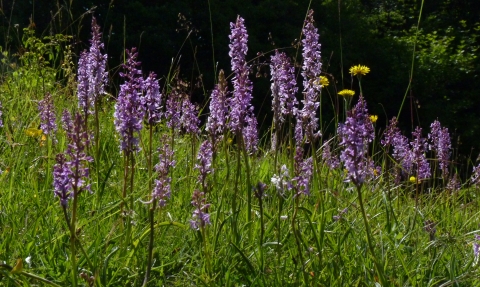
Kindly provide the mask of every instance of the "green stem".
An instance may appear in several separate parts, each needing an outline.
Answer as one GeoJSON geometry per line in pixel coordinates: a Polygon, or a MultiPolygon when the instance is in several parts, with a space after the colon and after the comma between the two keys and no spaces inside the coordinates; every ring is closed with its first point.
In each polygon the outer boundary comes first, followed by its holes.
{"type": "Polygon", "coordinates": [[[301,271],[303,275],[304,279],[304,286],[309,286],[308,283],[309,280],[307,272],[305,271],[304,260],[301,246],[300,237],[301,236],[296,228],[296,218],[298,210],[299,202],[299,198],[298,194],[295,198],[295,202],[294,211],[291,224],[292,224],[292,230],[295,237],[295,239],[298,251],[298,260],[300,261],[301,271]]]}
{"type": "Polygon", "coordinates": [[[275,146],[274,149],[275,149],[274,154],[274,168],[275,172],[277,170],[277,166],[278,154],[279,148],[278,150],[280,138],[281,125],[278,114],[279,113],[278,108],[280,105],[278,97],[278,93],[274,93],[274,105],[275,107],[273,125],[273,134],[275,146]]]}
{"type": "Polygon", "coordinates": [[[295,158],[294,160],[295,154],[294,141],[294,137],[293,132],[294,128],[291,115],[288,116],[289,130],[289,145],[287,150],[288,150],[290,157],[289,166],[289,170],[294,170],[294,166],[295,158]]]}
{"type": "MultiPolygon", "coordinates": [[[[23,271],[18,274],[24,275],[26,276],[42,282],[48,285],[57,287],[61,287],[61,286],[44,278],[38,276],[34,274],[23,271]]],[[[11,266],[7,264],[1,264],[0,262],[0,268],[3,268],[11,271],[14,267],[11,266]]]]}
{"type": "Polygon", "coordinates": [[[124,163],[123,180],[122,199],[122,201],[120,205],[121,212],[120,213],[122,217],[122,220],[125,221],[124,217],[123,217],[125,201],[126,200],[127,190],[128,170],[128,165],[129,153],[126,151],[123,152],[124,158],[124,163]]]}
{"type": "Polygon", "coordinates": [[[99,136],[99,119],[98,104],[98,100],[95,100],[94,104],[95,122],[95,151],[97,159],[98,161],[99,159],[99,150],[100,152],[99,145],[100,141],[99,136]]]}
{"type": "Polygon", "coordinates": [[[419,177],[418,179],[419,170],[418,163],[417,166],[415,181],[415,208],[418,209],[419,190],[419,177]]]}
{"type": "Polygon", "coordinates": [[[152,162],[153,146],[152,148],[153,142],[152,144],[153,138],[153,126],[151,125],[149,125],[149,143],[147,159],[147,164],[149,180],[148,179],[149,187],[149,191],[150,193],[153,189],[153,180],[152,176],[153,170],[152,166],[152,162]]]}
{"type": "Polygon", "coordinates": [[[70,224],[70,245],[71,253],[72,269],[72,273],[73,285],[74,287],[78,286],[77,277],[76,255],[75,240],[76,234],[76,213],[78,202],[78,198],[76,188],[74,188],[73,204],[72,211],[72,216],[70,224]]]}
{"type": "Polygon", "coordinates": [[[284,199],[282,195],[278,195],[279,199],[278,209],[277,224],[277,262],[278,266],[281,266],[281,247],[280,243],[281,241],[281,215],[283,208],[284,199]]]}
{"type": "Polygon", "coordinates": [[[216,73],[217,64],[215,60],[215,56],[214,41],[213,28],[213,24],[212,17],[210,0],[208,0],[209,17],[210,23],[211,44],[212,46],[212,57],[214,73],[214,83],[216,82],[216,78],[217,72],[216,73]]]}
{"type": "Polygon", "coordinates": [[[97,204],[96,209],[100,208],[99,207],[100,201],[99,195],[100,196],[99,190],[100,180],[100,150],[99,143],[100,145],[99,134],[99,123],[98,106],[98,102],[96,99],[94,107],[95,117],[95,139],[94,137],[95,143],[95,163],[96,167],[97,183],[97,194],[96,198],[97,200],[97,204]]]}
{"type": "Polygon", "coordinates": [[[359,75],[357,76],[359,84],[360,94],[362,97],[363,95],[364,97],[363,92],[361,84],[361,75],[359,75]]]}
{"type": "Polygon", "coordinates": [[[228,145],[228,134],[224,134],[223,139],[224,139],[223,142],[225,156],[226,170],[227,174],[226,175],[226,180],[228,181],[230,177],[230,161],[228,145]]]}
{"type": "Polygon", "coordinates": [[[76,243],[80,249],[80,250],[85,258],[91,270],[93,270],[95,269],[94,266],[91,261],[88,255],[83,247],[80,243],[80,241],[77,237],[76,239],[76,243]]]}
{"type": "Polygon", "coordinates": [[[343,50],[342,39],[341,20],[341,2],[343,1],[338,1],[338,11],[339,29],[339,40],[340,56],[340,60],[341,78],[342,88],[344,88],[343,84],[344,82],[343,63],[343,50]]]}
{"type": "Polygon", "coordinates": [[[423,9],[424,1],[425,0],[422,0],[418,18],[417,27],[414,40],[414,44],[412,54],[412,59],[411,70],[410,72],[408,85],[403,98],[399,111],[397,115],[397,119],[399,118],[405,101],[409,91],[410,91],[412,81],[413,77],[414,66],[415,58],[416,47],[419,30],[420,23],[423,9]]]}
{"type": "Polygon", "coordinates": [[[210,259],[210,253],[208,248],[207,235],[207,231],[204,225],[202,224],[201,228],[201,232],[203,239],[203,245],[205,254],[206,272],[209,280],[209,282],[212,274],[212,271],[210,259]]]}
{"type": "Polygon", "coordinates": [[[130,206],[128,206],[127,213],[127,246],[130,244],[131,240],[132,228],[131,219],[130,217],[134,208],[134,195],[133,197],[134,189],[134,177],[135,169],[134,165],[135,165],[134,157],[134,153],[130,151],[129,155],[130,169],[130,193],[128,197],[129,197],[130,201],[130,206]]]}
{"type": "Polygon", "coordinates": [[[389,286],[387,281],[385,279],[384,275],[383,270],[378,262],[376,257],[372,239],[371,236],[371,232],[370,228],[364,207],[362,196],[361,188],[361,184],[356,184],[357,193],[358,195],[358,199],[361,211],[365,226],[367,238],[367,242],[375,267],[376,267],[378,276],[380,280],[381,286],[389,286]]]}
{"type": "Polygon", "coordinates": [[[252,220],[252,204],[251,202],[252,194],[251,175],[249,161],[249,157],[246,148],[242,139],[243,148],[242,148],[244,156],[246,171],[247,191],[247,222],[251,222],[252,220]]]}
{"type": "Polygon", "coordinates": [[[158,200],[154,199],[152,205],[152,206],[149,211],[150,227],[150,234],[149,239],[150,237],[148,249],[147,265],[143,286],[147,286],[149,279],[152,266],[153,256],[154,235],[154,214],[156,206],[157,201],[158,200]]]}
{"type": "Polygon", "coordinates": [[[262,245],[263,247],[264,237],[264,231],[265,233],[264,227],[263,208],[263,202],[262,197],[263,195],[261,191],[259,190],[259,201],[260,221],[260,234],[259,245],[260,259],[260,264],[261,272],[264,272],[264,259],[262,245]]]}
{"type": "MultiPolygon", "coordinates": [[[[52,149],[53,147],[53,137],[50,142],[49,138],[50,139],[49,135],[45,135],[46,139],[45,142],[47,151],[46,158],[46,174],[49,175],[51,174],[49,160],[50,162],[50,152],[51,152],[50,148],[50,144],[52,144],[52,149]]],[[[45,184],[47,181],[46,179],[45,184]]]]}
{"type": "Polygon", "coordinates": [[[235,243],[238,244],[238,240],[240,239],[238,232],[237,223],[238,214],[237,213],[237,199],[239,195],[239,189],[238,187],[241,170],[241,162],[240,145],[240,141],[239,136],[242,136],[241,135],[238,131],[237,134],[237,154],[237,165],[235,178],[234,187],[234,191],[235,193],[232,200],[232,210],[234,214],[232,220],[232,225],[235,237],[235,243]]]}

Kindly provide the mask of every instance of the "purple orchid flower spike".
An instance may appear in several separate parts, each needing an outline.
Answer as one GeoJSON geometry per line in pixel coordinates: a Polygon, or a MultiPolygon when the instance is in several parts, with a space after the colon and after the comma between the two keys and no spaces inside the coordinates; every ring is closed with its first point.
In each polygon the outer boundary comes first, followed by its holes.
{"type": "Polygon", "coordinates": [[[302,40],[303,50],[302,54],[303,58],[302,72],[304,92],[303,90],[304,98],[302,101],[303,105],[302,109],[298,111],[297,119],[301,122],[308,140],[313,140],[321,136],[321,132],[317,130],[319,125],[317,116],[317,112],[319,105],[318,96],[322,86],[318,85],[318,81],[322,68],[319,39],[318,29],[314,27],[313,10],[310,10],[307,16],[306,22],[303,31],[304,39],[302,40]]]}
{"type": "Polygon", "coordinates": [[[450,156],[451,145],[451,141],[449,133],[447,128],[441,127],[439,120],[435,120],[431,125],[431,133],[428,134],[428,137],[431,141],[429,149],[435,152],[439,165],[440,169],[442,172],[442,177],[445,178],[448,176],[448,163],[450,156]]]}
{"type": "Polygon", "coordinates": [[[108,80],[108,72],[106,71],[107,55],[100,51],[104,49],[104,45],[101,39],[102,33],[101,35],[99,24],[98,26],[94,17],[92,19],[92,38],[90,41],[90,47],[89,51],[84,51],[81,53],[78,65],[78,73],[77,77],[78,85],[78,89],[77,93],[78,99],[78,105],[85,115],[91,113],[95,103],[100,95],[104,94],[106,85],[108,80]]]}
{"type": "Polygon", "coordinates": [[[244,19],[239,16],[236,22],[230,24],[231,29],[230,44],[229,44],[232,69],[234,73],[233,84],[234,88],[233,97],[230,102],[229,129],[238,135],[243,136],[244,143],[248,152],[252,153],[256,151],[258,139],[257,128],[257,121],[254,115],[251,103],[252,97],[252,84],[249,78],[249,67],[246,61],[248,35],[244,23],[244,19]]]}
{"type": "Polygon", "coordinates": [[[50,93],[45,94],[45,98],[38,103],[38,108],[40,115],[41,122],[40,127],[44,134],[54,137],[57,130],[56,117],[54,107],[53,99],[50,93]]]}
{"type": "Polygon", "coordinates": [[[368,145],[374,138],[374,128],[369,118],[365,100],[360,96],[358,103],[353,109],[348,112],[346,122],[343,124],[339,124],[338,131],[341,140],[340,145],[343,149],[341,152],[340,158],[348,172],[349,179],[357,186],[361,185],[371,173],[371,165],[368,156],[368,145]]]}
{"type": "Polygon", "coordinates": [[[142,101],[142,95],[144,83],[141,70],[136,69],[140,64],[137,60],[137,55],[135,47],[131,51],[127,50],[127,62],[123,65],[126,73],[121,73],[121,76],[125,78],[125,83],[120,86],[120,92],[115,107],[114,118],[116,130],[120,135],[120,147],[122,151],[131,152],[140,150],[138,137],[135,136],[135,133],[139,133],[143,127],[142,123],[145,115],[145,108],[142,101]]]}

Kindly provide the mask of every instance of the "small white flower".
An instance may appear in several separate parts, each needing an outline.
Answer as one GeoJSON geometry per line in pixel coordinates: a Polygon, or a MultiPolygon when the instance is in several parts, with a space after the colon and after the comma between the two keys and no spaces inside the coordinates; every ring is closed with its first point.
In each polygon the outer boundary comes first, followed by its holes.
{"type": "Polygon", "coordinates": [[[31,256],[29,256],[25,258],[25,261],[30,267],[31,263],[31,256]]]}
{"type": "Polygon", "coordinates": [[[281,178],[275,174],[274,174],[271,179],[271,183],[279,190],[281,190],[281,178]]]}

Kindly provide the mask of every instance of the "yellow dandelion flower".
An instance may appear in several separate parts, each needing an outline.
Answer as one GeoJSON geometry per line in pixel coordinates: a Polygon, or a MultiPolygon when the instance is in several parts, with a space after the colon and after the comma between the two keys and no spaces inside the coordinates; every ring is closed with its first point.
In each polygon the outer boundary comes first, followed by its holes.
{"type": "Polygon", "coordinates": [[[374,123],[378,120],[378,116],[376,115],[370,115],[370,117],[369,117],[371,122],[374,123]]]}
{"type": "Polygon", "coordinates": [[[25,130],[25,134],[29,137],[40,137],[42,135],[43,131],[41,129],[33,128],[28,128],[25,130]]]}
{"type": "Polygon", "coordinates": [[[416,183],[417,181],[416,177],[415,176],[411,176],[409,179],[411,183],[416,183]]]}
{"type": "Polygon", "coordinates": [[[353,97],[355,93],[353,90],[345,89],[341,90],[339,93],[338,91],[338,95],[343,96],[349,96],[353,97]]]}
{"type": "Polygon", "coordinates": [[[324,76],[320,76],[319,79],[318,83],[323,87],[325,87],[329,86],[329,82],[328,78],[324,76]]]}
{"type": "Polygon", "coordinates": [[[370,72],[370,68],[366,67],[368,66],[357,65],[350,68],[349,71],[353,76],[360,75],[365,75],[370,72]]]}

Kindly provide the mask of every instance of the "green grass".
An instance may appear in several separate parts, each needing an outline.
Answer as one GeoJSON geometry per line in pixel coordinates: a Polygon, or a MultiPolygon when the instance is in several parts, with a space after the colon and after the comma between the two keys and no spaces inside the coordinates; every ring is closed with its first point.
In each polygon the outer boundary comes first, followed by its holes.
{"type": "MultiPolygon", "coordinates": [[[[275,165],[274,153],[264,150],[249,157],[250,176],[248,180],[243,155],[238,162],[236,140],[221,142],[214,164],[214,174],[210,175],[207,199],[210,204],[211,223],[203,232],[190,229],[189,224],[193,210],[191,199],[198,173],[194,168],[198,148],[205,134],[198,137],[177,134],[174,139],[176,165],[172,172],[172,196],[166,206],[155,210],[153,262],[149,286],[374,286],[382,272],[388,286],[476,286],[480,284],[479,269],[473,253],[474,234],[480,232],[478,188],[467,186],[453,194],[438,188],[429,192],[422,191],[416,207],[415,186],[408,181],[396,185],[389,181],[388,170],[362,186],[363,203],[371,232],[374,255],[369,251],[366,231],[355,187],[345,181],[346,175],[342,169],[329,170],[318,155],[310,195],[294,198],[291,191],[279,196],[270,180],[283,163],[291,169],[291,150],[284,144],[275,165]],[[247,195],[259,181],[269,185],[261,203],[252,195],[252,212],[248,214],[247,195]],[[436,223],[436,233],[434,239],[423,229],[426,219],[436,223]],[[375,269],[375,259],[382,270],[375,269]],[[235,188],[238,177],[238,193],[235,188]],[[341,214],[340,220],[333,219],[341,214]]],[[[67,142],[61,127],[57,135],[58,143],[26,135],[26,129],[39,125],[37,103],[47,91],[53,93],[58,117],[63,109],[76,110],[76,98],[68,95],[68,88],[58,83],[47,63],[39,69],[30,67],[27,62],[14,67],[4,58],[0,91],[4,125],[0,130],[0,227],[0,286],[69,286],[73,284],[69,228],[58,200],[53,193],[52,172],[56,154],[65,150],[67,142]],[[23,259],[23,271],[15,274],[10,270],[18,258],[23,259]]],[[[142,132],[143,150],[135,155],[134,188],[125,201],[133,199],[134,207],[121,214],[124,161],[113,122],[113,99],[104,98],[100,112],[100,157],[89,166],[92,193],[84,192],[79,195],[76,237],[76,271],[79,286],[141,286],[145,276],[149,234],[148,202],[150,194],[146,147],[149,139],[147,129],[142,132]],[[131,222],[131,231],[127,231],[125,222],[131,222]]],[[[163,145],[162,136],[171,134],[162,122],[154,128],[153,149],[163,145]]],[[[153,152],[154,165],[158,160],[158,154],[153,152]]]]}

